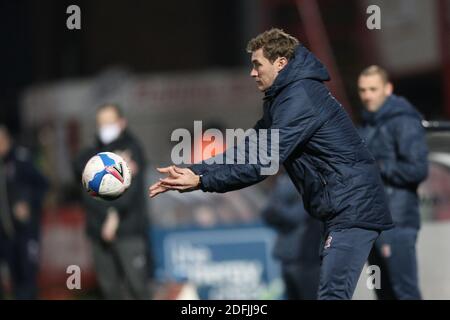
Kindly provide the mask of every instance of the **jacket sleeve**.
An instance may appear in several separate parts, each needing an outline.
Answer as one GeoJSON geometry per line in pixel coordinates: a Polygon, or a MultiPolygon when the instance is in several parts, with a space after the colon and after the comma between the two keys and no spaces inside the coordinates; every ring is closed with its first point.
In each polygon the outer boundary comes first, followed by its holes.
{"type": "MultiPolygon", "coordinates": [[[[227,192],[243,188],[258,183],[269,176],[262,171],[268,169],[269,165],[261,163],[260,155],[265,153],[269,150],[261,150],[261,145],[266,145],[274,148],[270,155],[270,167],[278,168],[289,156],[295,148],[308,140],[319,126],[319,120],[307,96],[304,92],[297,92],[297,95],[289,95],[285,97],[281,97],[279,101],[273,103],[271,110],[272,120],[272,124],[266,137],[261,137],[258,130],[257,138],[258,144],[256,160],[256,164],[230,164],[222,165],[204,175],[202,179],[201,190],[208,192],[227,192]],[[278,142],[275,134],[278,133],[278,142]]],[[[249,149],[247,145],[245,149],[247,159],[249,149]]]]}
{"type": "Polygon", "coordinates": [[[396,154],[396,160],[392,161],[384,161],[379,164],[382,177],[389,183],[393,184],[400,187],[406,187],[412,185],[417,185],[426,179],[428,172],[428,149],[426,140],[425,131],[421,124],[420,120],[407,117],[395,122],[396,154]]]}
{"type": "MultiPolygon", "coordinates": [[[[202,162],[194,164],[188,168],[191,170],[196,174],[199,175],[203,175],[215,170],[219,169],[222,164],[214,162],[209,164],[204,161],[202,161],[202,162]]],[[[226,158],[227,152],[231,152],[231,151],[225,150],[224,152],[215,156],[214,158],[221,158],[221,160],[227,159],[226,158]]],[[[262,124],[263,120],[261,119],[252,127],[255,131],[259,130],[262,126],[262,124]]],[[[232,152],[235,154],[236,150],[236,146],[234,146],[232,152]]],[[[225,160],[221,162],[225,163],[225,160]]]]}

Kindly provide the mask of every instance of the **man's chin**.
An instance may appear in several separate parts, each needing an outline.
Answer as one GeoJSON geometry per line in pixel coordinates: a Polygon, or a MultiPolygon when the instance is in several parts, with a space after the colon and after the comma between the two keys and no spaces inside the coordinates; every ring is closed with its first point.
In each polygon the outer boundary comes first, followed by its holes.
{"type": "Polygon", "coordinates": [[[376,112],[380,109],[381,105],[369,105],[366,107],[369,112],[376,112]]]}

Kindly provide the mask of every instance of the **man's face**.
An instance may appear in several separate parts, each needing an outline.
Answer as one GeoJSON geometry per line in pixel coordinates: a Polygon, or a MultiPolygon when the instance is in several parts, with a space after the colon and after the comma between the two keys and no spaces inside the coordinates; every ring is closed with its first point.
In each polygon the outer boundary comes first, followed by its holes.
{"type": "Polygon", "coordinates": [[[122,131],[126,128],[126,123],[125,119],[121,118],[118,114],[114,108],[104,108],[99,111],[96,118],[98,134],[101,141],[105,144],[107,144],[117,139],[122,131]]]}
{"type": "Polygon", "coordinates": [[[272,64],[264,55],[262,47],[252,53],[251,60],[253,67],[250,73],[251,77],[255,79],[257,86],[260,91],[264,91],[271,87],[276,78],[278,74],[284,67],[288,62],[286,58],[282,57],[277,58],[272,64]]]}
{"type": "Polygon", "coordinates": [[[378,111],[388,97],[392,94],[393,88],[391,83],[385,83],[380,75],[376,74],[372,75],[363,75],[359,77],[358,83],[359,95],[362,102],[365,108],[370,112],[374,112],[378,111]]]}
{"type": "Polygon", "coordinates": [[[97,127],[100,128],[104,126],[111,125],[120,125],[120,120],[121,120],[116,111],[112,108],[107,107],[103,109],[98,112],[97,117],[97,127]]]}

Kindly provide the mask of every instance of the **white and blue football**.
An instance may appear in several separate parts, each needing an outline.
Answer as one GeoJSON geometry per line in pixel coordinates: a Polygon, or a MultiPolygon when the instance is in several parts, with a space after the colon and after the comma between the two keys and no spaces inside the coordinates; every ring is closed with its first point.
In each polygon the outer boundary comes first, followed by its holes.
{"type": "Polygon", "coordinates": [[[131,183],[131,172],[126,162],[123,158],[116,154],[111,152],[101,152],[92,157],[86,164],[82,176],[82,183],[86,191],[93,197],[97,199],[112,200],[119,198],[129,187],[131,183]]]}

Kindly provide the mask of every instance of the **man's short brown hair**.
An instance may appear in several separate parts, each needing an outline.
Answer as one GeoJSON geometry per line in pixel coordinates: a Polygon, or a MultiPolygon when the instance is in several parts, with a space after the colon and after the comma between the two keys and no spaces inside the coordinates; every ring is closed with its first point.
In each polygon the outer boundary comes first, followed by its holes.
{"type": "Polygon", "coordinates": [[[120,118],[124,118],[124,113],[122,109],[118,104],[114,103],[105,103],[97,107],[96,114],[98,114],[102,111],[107,109],[111,109],[115,112],[119,119],[120,118]]]}
{"type": "Polygon", "coordinates": [[[387,71],[381,67],[377,65],[371,65],[363,70],[360,74],[360,78],[362,76],[366,76],[379,75],[381,78],[384,84],[386,84],[390,82],[390,80],[389,75],[387,71]]]}
{"type": "Polygon", "coordinates": [[[249,41],[247,47],[247,52],[250,53],[262,48],[264,56],[272,63],[279,57],[284,57],[289,60],[294,57],[295,48],[299,45],[299,41],[294,37],[288,34],[282,30],[277,28],[272,28],[272,29],[265,31],[249,41]]]}

